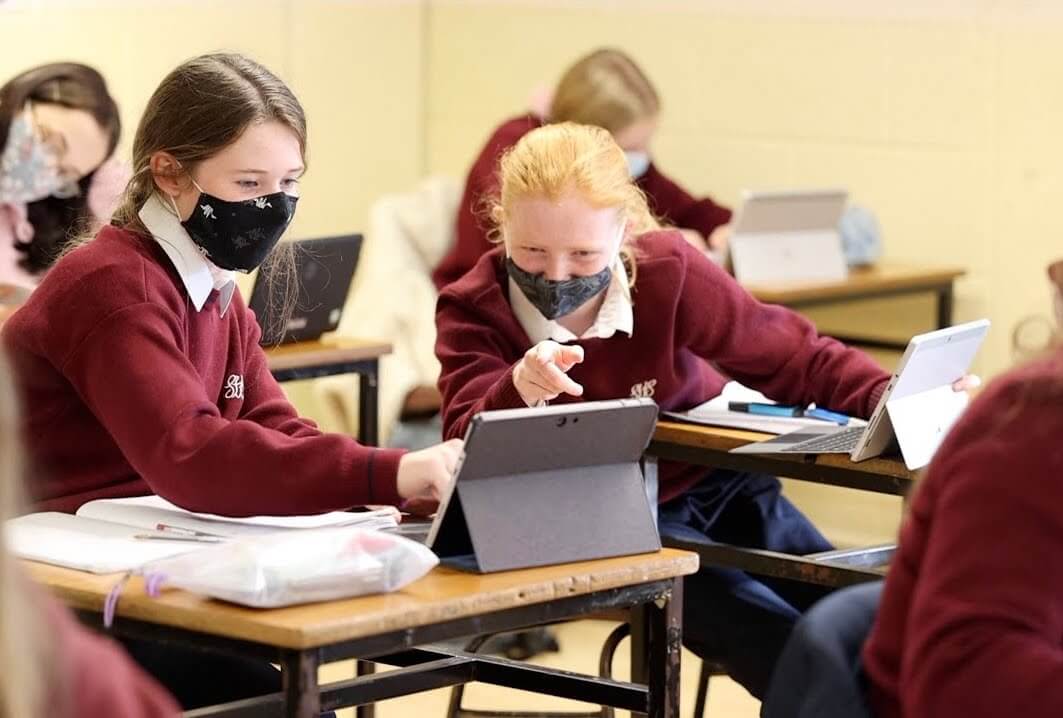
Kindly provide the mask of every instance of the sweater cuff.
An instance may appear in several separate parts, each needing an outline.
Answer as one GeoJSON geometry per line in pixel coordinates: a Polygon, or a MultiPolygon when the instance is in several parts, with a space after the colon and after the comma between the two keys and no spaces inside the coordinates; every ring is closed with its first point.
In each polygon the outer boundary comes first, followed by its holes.
{"type": "Polygon", "coordinates": [[[513,381],[513,366],[492,386],[484,397],[483,404],[483,409],[487,410],[521,408],[528,406],[517,390],[513,381]]]}
{"type": "Polygon", "coordinates": [[[397,475],[399,463],[402,458],[407,452],[400,449],[374,449],[369,464],[369,505],[384,505],[399,506],[404,501],[397,491],[397,475]]]}

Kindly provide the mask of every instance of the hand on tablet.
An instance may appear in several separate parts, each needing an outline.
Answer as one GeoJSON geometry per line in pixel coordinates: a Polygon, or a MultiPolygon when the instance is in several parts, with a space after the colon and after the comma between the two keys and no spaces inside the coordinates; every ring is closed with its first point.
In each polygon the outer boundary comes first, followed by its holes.
{"type": "Polygon", "coordinates": [[[463,440],[453,439],[419,451],[411,452],[403,456],[399,464],[397,478],[397,489],[400,496],[405,499],[427,499],[438,501],[446,492],[448,485],[452,480],[463,445],[463,440]]]}
{"type": "Polygon", "coordinates": [[[562,345],[548,340],[533,346],[515,366],[513,372],[513,383],[521,397],[528,406],[535,406],[558,397],[563,392],[577,397],[583,395],[583,387],[566,375],[573,366],[583,361],[584,355],[583,348],[579,346],[562,345]]]}
{"type": "Polygon", "coordinates": [[[981,385],[982,381],[978,375],[967,374],[960,379],[953,383],[952,387],[955,392],[965,392],[972,396],[981,385]]]}

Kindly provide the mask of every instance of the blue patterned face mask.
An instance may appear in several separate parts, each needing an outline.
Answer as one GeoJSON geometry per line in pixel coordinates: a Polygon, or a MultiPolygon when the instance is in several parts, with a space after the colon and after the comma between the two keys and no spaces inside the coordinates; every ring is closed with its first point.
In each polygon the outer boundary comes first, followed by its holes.
{"type": "Polygon", "coordinates": [[[649,154],[644,151],[625,151],[625,155],[627,160],[630,175],[633,179],[637,179],[641,177],[648,171],[651,161],[649,154]]]}
{"type": "Polygon", "coordinates": [[[28,104],[25,109],[13,118],[9,126],[7,137],[0,159],[0,202],[18,204],[31,203],[50,196],[68,197],[77,196],[78,185],[65,179],[59,169],[60,159],[55,149],[40,138],[35,130],[31,109],[28,104]]]}
{"type": "Polygon", "coordinates": [[[542,274],[532,274],[518,267],[508,256],[505,261],[507,272],[528,299],[545,318],[553,320],[571,313],[607,288],[612,278],[612,269],[608,266],[594,275],[575,277],[565,280],[549,280],[542,274]]]}
{"type": "Polygon", "coordinates": [[[206,193],[193,182],[200,193],[191,216],[181,223],[191,238],[204,252],[213,264],[222,269],[250,272],[262,263],[283,235],[294,216],[298,198],[281,192],[241,201],[225,201],[206,193]]]}
{"type": "MultiPolygon", "coordinates": [[[[553,320],[568,315],[608,288],[611,282],[613,274],[612,268],[616,260],[612,260],[605,268],[593,275],[572,277],[565,280],[548,280],[543,273],[533,274],[521,268],[508,255],[504,261],[507,273],[517,285],[525,296],[546,319],[553,320]]],[[[617,234],[616,253],[622,244],[626,225],[621,225],[617,234]]]]}

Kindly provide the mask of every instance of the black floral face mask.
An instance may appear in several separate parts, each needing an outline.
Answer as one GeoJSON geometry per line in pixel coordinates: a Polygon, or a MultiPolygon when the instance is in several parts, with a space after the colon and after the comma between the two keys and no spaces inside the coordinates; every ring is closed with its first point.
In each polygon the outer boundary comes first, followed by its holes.
{"type": "Polygon", "coordinates": [[[294,216],[298,198],[281,192],[242,201],[225,201],[199,190],[200,194],[190,218],[180,223],[192,239],[215,265],[223,269],[250,272],[261,264],[283,235],[294,216]]]}

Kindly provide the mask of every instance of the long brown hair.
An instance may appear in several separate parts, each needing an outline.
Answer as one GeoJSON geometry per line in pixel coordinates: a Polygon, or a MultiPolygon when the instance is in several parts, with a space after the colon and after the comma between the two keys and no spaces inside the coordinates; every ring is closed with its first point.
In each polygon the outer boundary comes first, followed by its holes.
{"type": "Polygon", "coordinates": [[[646,75],[630,56],[615,48],[601,48],[578,60],[564,73],[555,90],[548,118],[550,122],[570,122],[601,127],[615,134],[639,121],[654,117],[660,112],[661,103],[658,93],[646,75]]]}
{"type": "MultiPolygon", "coordinates": [[[[305,114],[299,102],[284,82],[262,65],[240,54],[216,53],[200,56],[184,62],[165,77],[149,100],[136,132],[132,153],[132,176],[112,220],[114,224],[146,236],[151,236],[138,217],[139,210],[156,190],[150,164],[151,156],[160,151],[169,153],[179,162],[183,172],[190,172],[199,163],[213,156],[238,139],[250,125],[276,120],[291,130],[297,138],[305,165],[307,138],[305,114]]],[[[275,325],[263,329],[268,334],[283,333],[298,292],[293,244],[284,242],[272,252],[261,271],[267,284],[267,296],[279,297],[275,325]]]]}
{"type": "MultiPolygon", "coordinates": [[[[0,666],[0,717],[17,718],[42,715],[54,663],[44,621],[27,591],[27,579],[18,570],[14,559],[8,552],[0,530],[0,666]]],[[[24,502],[22,494],[22,456],[15,395],[4,356],[0,352],[0,525],[21,512],[24,502]]]]}
{"type": "MultiPolygon", "coordinates": [[[[65,62],[44,65],[24,71],[0,87],[0,148],[5,145],[12,120],[28,102],[57,105],[89,113],[108,137],[107,158],[113,153],[119,139],[121,127],[117,105],[109,93],[105,80],[97,70],[82,64],[65,62]]],[[[92,218],[87,199],[96,169],[78,182],[80,194],[69,198],[49,197],[27,204],[28,220],[34,229],[33,239],[29,243],[15,245],[23,254],[19,265],[32,274],[41,274],[54,263],[70,240],[89,228],[92,218]]]]}

